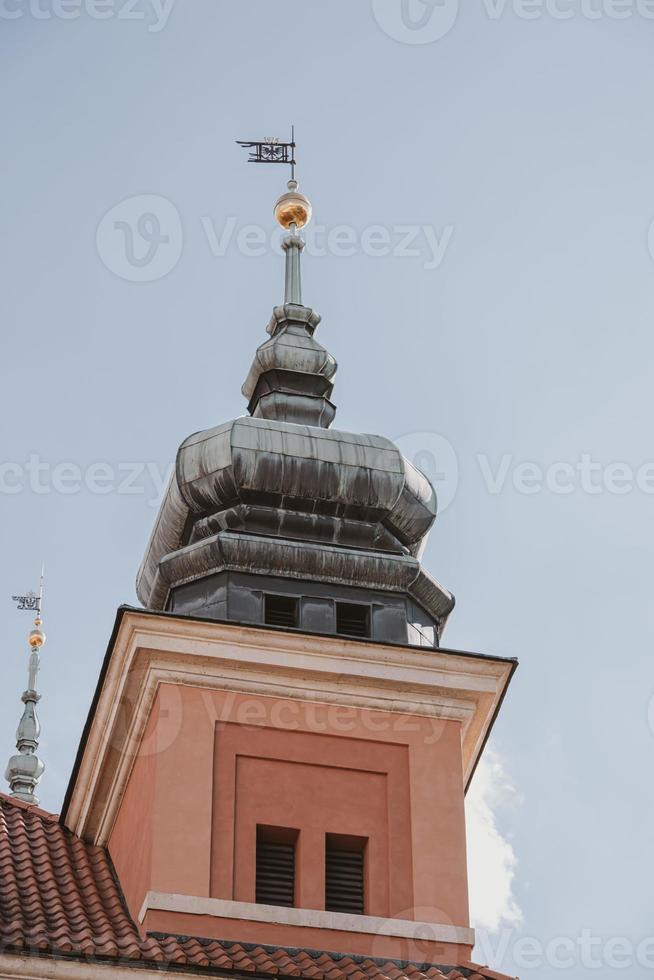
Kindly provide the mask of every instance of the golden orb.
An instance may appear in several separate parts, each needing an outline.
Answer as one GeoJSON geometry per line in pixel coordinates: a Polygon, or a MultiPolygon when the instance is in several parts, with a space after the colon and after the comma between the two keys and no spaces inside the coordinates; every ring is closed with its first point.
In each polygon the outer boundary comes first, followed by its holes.
{"type": "Polygon", "coordinates": [[[46,640],[46,635],[39,627],[35,627],[29,634],[28,641],[32,648],[41,648],[44,644],[46,640]]]}
{"type": "Polygon", "coordinates": [[[275,218],[282,227],[288,230],[294,224],[298,230],[310,223],[312,213],[312,206],[308,198],[298,191],[298,181],[290,180],[287,185],[290,190],[279,198],[274,207],[275,218]]]}

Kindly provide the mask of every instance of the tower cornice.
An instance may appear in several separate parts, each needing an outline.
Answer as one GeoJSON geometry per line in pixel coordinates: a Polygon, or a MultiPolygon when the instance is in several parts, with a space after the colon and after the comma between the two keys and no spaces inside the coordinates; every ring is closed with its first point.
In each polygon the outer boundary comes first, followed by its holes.
{"type": "Polygon", "coordinates": [[[159,688],[169,685],[297,702],[344,706],[396,717],[410,715],[426,726],[436,722],[460,723],[465,783],[469,782],[516,667],[516,661],[448,650],[416,650],[410,647],[240,626],[125,608],[120,609],[62,812],[64,825],[91,843],[103,845],[107,842],[159,688]]]}

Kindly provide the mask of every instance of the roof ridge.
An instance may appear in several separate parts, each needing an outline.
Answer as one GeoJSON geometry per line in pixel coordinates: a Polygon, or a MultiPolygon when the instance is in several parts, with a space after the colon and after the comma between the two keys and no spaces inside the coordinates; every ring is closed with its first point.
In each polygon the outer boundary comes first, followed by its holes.
{"type": "Polygon", "coordinates": [[[0,791],[0,807],[8,806],[28,812],[37,816],[43,820],[50,822],[59,822],[59,815],[43,809],[36,805],[27,803],[0,791]]]}
{"type": "Polygon", "coordinates": [[[470,961],[466,961],[463,965],[467,968],[472,970],[487,980],[511,980],[507,975],[494,971],[486,965],[480,965],[473,963],[470,961]]]}

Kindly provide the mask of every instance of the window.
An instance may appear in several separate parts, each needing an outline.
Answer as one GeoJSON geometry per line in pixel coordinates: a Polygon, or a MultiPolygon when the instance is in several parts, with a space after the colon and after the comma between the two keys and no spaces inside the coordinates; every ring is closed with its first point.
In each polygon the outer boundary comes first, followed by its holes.
{"type": "Polygon", "coordinates": [[[256,902],[260,904],[293,907],[295,898],[295,856],[298,831],[281,828],[268,827],[259,825],[257,829],[256,860],[256,902]]]}
{"type": "Polygon", "coordinates": [[[336,602],[337,633],[350,636],[359,637],[370,637],[370,607],[366,605],[336,602]]]}
{"type": "Polygon", "coordinates": [[[298,620],[298,602],[297,598],[280,595],[265,594],[265,623],[269,625],[288,628],[296,628],[298,620]]]}
{"type": "Polygon", "coordinates": [[[363,915],[365,910],[364,891],[364,856],[366,840],[362,838],[326,834],[326,890],[325,907],[327,911],[357,914],[363,915]]]}

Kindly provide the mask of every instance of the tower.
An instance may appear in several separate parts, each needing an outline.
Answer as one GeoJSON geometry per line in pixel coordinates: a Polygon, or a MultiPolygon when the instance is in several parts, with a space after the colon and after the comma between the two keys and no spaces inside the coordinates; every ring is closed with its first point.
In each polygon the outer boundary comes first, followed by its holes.
{"type": "Polygon", "coordinates": [[[442,636],[455,599],[423,567],[420,554],[436,516],[436,494],[426,478],[385,437],[337,431],[332,396],[337,363],[316,337],[321,317],[303,302],[301,283],[302,228],[312,216],[310,203],[293,178],[275,206],[275,216],[286,231],[284,304],[276,306],[243,386],[248,414],[184,440],[136,581],[142,609],[123,607],[119,611],[62,813],[65,826],[89,844],[108,848],[130,912],[144,934],[181,936],[261,946],[457,966],[468,962],[474,942],[468,911],[464,795],[515,667],[514,661],[443,649],[442,636]]]}
{"type": "Polygon", "coordinates": [[[38,596],[32,592],[27,595],[13,597],[20,609],[26,609],[35,611],[34,625],[28,636],[30,651],[28,670],[28,685],[21,698],[24,708],[16,734],[16,746],[18,753],[9,759],[5,774],[13,798],[31,805],[39,804],[35,794],[39,782],[45,770],[45,765],[37,754],[41,729],[37,713],[37,704],[41,700],[37,688],[37,682],[40,665],[40,651],[45,643],[46,636],[42,629],[43,572],[38,596]]]}

